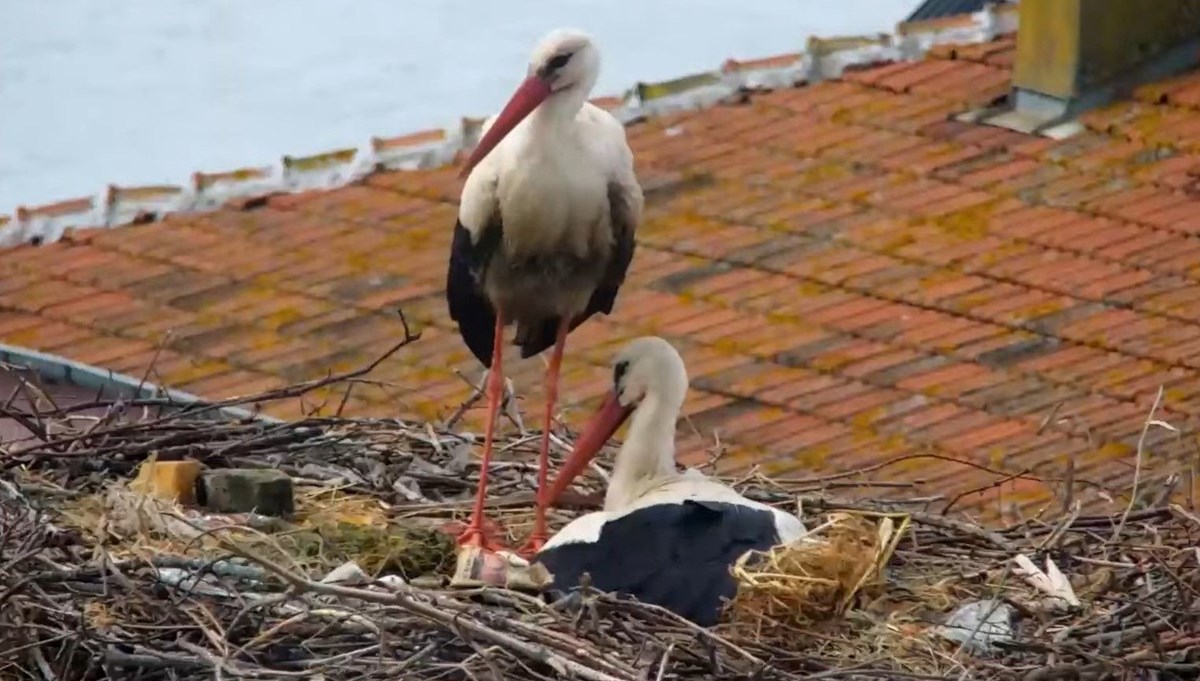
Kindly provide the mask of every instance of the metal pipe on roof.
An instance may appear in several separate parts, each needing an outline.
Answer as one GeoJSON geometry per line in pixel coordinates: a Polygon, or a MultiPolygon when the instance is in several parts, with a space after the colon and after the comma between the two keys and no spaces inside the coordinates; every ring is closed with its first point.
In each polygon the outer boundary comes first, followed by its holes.
{"type": "MultiPolygon", "coordinates": [[[[64,357],[23,347],[0,343],[0,362],[29,369],[48,381],[62,383],[100,392],[114,389],[135,399],[164,399],[181,407],[210,405],[211,401],[186,392],[170,389],[135,377],[71,360],[64,357]]],[[[283,423],[280,419],[237,407],[223,407],[210,410],[228,420],[253,420],[268,423],[283,423]]]]}

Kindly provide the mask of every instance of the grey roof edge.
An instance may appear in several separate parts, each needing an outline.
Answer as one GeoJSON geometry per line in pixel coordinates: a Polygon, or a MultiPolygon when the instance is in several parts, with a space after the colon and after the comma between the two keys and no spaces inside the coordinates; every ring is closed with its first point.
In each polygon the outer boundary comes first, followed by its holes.
{"type": "MultiPolygon", "coordinates": [[[[164,399],[181,407],[195,406],[200,407],[212,406],[213,402],[189,393],[168,388],[125,374],[82,363],[57,355],[0,342],[0,362],[14,366],[28,368],[47,380],[67,383],[99,391],[106,388],[114,388],[131,393],[135,399],[164,399]]],[[[283,424],[283,420],[240,407],[220,407],[211,409],[226,419],[259,421],[268,424],[283,424]]]]}

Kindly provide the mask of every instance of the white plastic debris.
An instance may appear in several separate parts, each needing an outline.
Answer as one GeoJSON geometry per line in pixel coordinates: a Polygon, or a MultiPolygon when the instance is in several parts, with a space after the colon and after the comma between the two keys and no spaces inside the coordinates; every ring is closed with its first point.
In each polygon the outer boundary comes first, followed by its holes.
{"type": "Polygon", "coordinates": [[[230,590],[219,586],[216,579],[209,573],[198,579],[193,571],[170,567],[156,567],[158,581],[190,593],[214,596],[228,597],[232,595],[230,590]]]}
{"type": "Polygon", "coordinates": [[[363,584],[370,581],[370,578],[355,561],[349,561],[329,572],[326,576],[321,579],[321,582],[329,584],[336,583],[355,585],[363,584]]]}
{"type": "Polygon", "coordinates": [[[406,581],[398,575],[393,575],[392,574],[380,576],[377,580],[377,582],[392,590],[398,590],[407,585],[406,581]]]}
{"type": "Polygon", "coordinates": [[[936,630],[939,635],[947,639],[964,644],[964,647],[974,653],[987,653],[995,650],[995,643],[1013,640],[1012,622],[1016,611],[1006,602],[989,599],[966,603],[955,610],[943,625],[936,630]]]}
{"type": "Polygon", "coordinates": [[[498,550],[496,553],[504,558],[511,565],[519,567],[530,567],[531,563],[517,554],[506,550],[498,550]]]}
{"type": "Polygon", "coordinates": [[[321,579],[321,583],[332,584],[338,584],[354,586],[376,583],[392,590],[398,590],[408,585],[404,579],[397,575],[383,575],[373,580],[355,561],[351,560],[343,564],[331,571],[321,579]]]}
{"type": "Polygon", "coordinates": [[[451,448],[451,456],[445,467],[456,474],[464,472],[468,464],[471,462],[473,449],[471,445],[466,443],[460,443],[451,448]]]}
{"type": "Polygon", "coordinates": [[[392,487],[395,492],[408,501],[413,502],[427,502],[429,501],[423,494],[417,481],[408,476],[399,476],[393,483],[392,487]]]}
{"type": "Polygon", "coordinates": [[[367,480],[357,472],[345,466],[334,464],[317,465],[309,463],[301,467],[299,471],[299,477],[328,483],[332,486],[341,485],[354,485],[367,486],[367,480]]]}
{"type": "Polygon", "coordinates": [[[1018,568],[1017,573],[1023,576],[1027,582],[1052,598],[1060,600],[1072,607],[1077,607],[1081,605],[1068,579],[1050,558],[1046,557],[1046,570],[1042,571],[1025,554],[1019,554],[1012,559],[1017,563],[1018,568]]]}

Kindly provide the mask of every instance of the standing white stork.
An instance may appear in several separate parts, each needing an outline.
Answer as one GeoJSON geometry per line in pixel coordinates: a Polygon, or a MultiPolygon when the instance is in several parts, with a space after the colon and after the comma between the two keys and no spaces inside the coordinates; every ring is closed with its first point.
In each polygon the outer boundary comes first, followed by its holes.
{"type": "Polygon", "coordinates": [[[584,515],[569,523],[544,545],[535,558],[553,574],[555,588],[564,591],[578,585],[581,573],[589,572],[593,586],[601,590],[633,596],[643,602],[660,605],[705,627],[716,622],[724,599],[732,597],[737,588],[729,568],[745,551],[765,549],[800,538],[807,531],[798,517],[747,498],[694,469],[677,473],[674,459],[675,424],[689,385],[683,359],[669,343],[659,337],[643,337],[630,342],[616,357],[612,390],[586,427],[545,498],[551,504],[583,470],[612,434],[632,415],[627,438],[616,456],[602,511],[584,515]]]}
{"type": "Polygon", "coordinates": [[[461,171],[466,175],[447,274],[447,300],[451,316],[472,353],[489,369],[487,387],[488,409],[479,486],[473,514],[458,543],[490,549],[497,545],[483,532],[483,508],[496,419],[501,397],[503,332],[508,324],[516,324],[515,341],[525,359],[554,346],[546,377],[546,402],[539,457],[539,501],[534,531],[522,555],[534,553],[547,539],[541,495],[546,485],[549,437],[563,349],[569,332],[597,312],[610,313],[631,261],[644,201],[623,125],[610,114],[586,101],[599,73],[600,54],[589,36],[574,29],[555,29],[535,48],[525,79],[500,113],[484,123],[482,137],[461,171]]]}

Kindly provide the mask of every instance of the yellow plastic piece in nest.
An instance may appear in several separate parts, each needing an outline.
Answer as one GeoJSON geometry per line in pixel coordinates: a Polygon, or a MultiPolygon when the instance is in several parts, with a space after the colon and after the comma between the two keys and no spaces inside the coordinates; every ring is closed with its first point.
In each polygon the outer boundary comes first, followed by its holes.
{"type": "Polygon", "coordinates": [[[136,477],[128,484],[131,491],[183,505],[193,505],[195,501],[195,485],[201,471],[201,463],[194,460],[170,461],[157,461],[156,456],[152,455],[140,465],[136,477]]]}
{"type": "Polygon", "coordinates": [[[725,609],[726,620],[736,629],[757,635],[772,629],[782,634],[788,626],[802,626],[840,616],[860,592],[876,583],[909,523],[908,517],[839,512],[831,514],[827,522],[811,530],[800,540],[762,552],[755,551],[742,555],[731,570],[738,583],[738,590],[725,609]]]}

